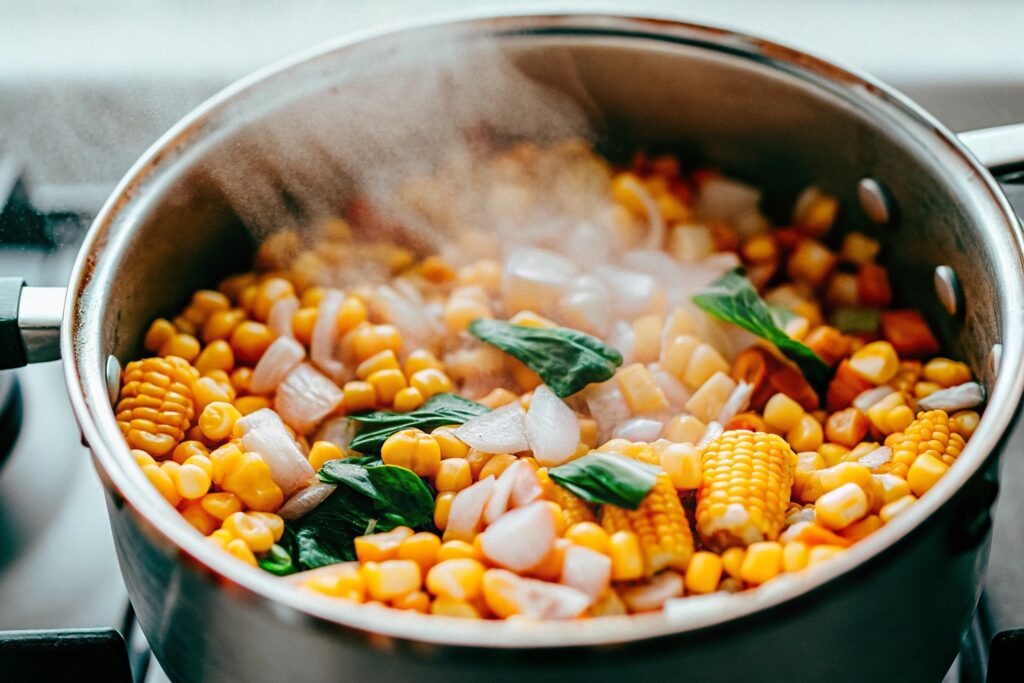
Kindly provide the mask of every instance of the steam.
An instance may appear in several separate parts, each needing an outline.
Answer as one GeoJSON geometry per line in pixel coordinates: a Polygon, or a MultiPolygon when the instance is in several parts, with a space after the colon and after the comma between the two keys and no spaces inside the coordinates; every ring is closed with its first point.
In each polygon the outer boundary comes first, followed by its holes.
{"type": "MultiPolygon", "coordinates": [[[[569,53],[545,53],[544,64],[526,63],[492,44],[430,45],[431,52],[400,50],[375,64],[358,64],[332,88],[300,99],[266,122],[258,122],[207,164],[206,171],[259,242],[281,229],[296,230],[307,247],[320,239],[324,218],[355,212],[357,227],[374,233],[368,237],[432,251],[453,244],[478,252],[494,251],[495,241],[474,239],[482,231],[508,244],[555,242],[564,225],[594,219],[606,207],[607,171],[585,152],[585,145],[565,145],[554,158],[530,159],[530,147],[514,147],[525,140],[544,147],[569,140],[593,140],[593,111],[569,53]],[[516,164],[494,164],[493,151],[511,147],[516,164]]],[[[316,67],[310,67],[295,83],[273,84],[283,90],[301,87],[316,67]]]]}

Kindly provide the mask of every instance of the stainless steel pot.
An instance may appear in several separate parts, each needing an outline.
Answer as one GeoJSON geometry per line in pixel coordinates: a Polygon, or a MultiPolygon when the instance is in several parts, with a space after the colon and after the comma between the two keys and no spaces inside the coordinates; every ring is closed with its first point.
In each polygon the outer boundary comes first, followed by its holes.
{"type": "MultiPolygon", "coordinates": [[[[467,679],[477,678],[606,679],[676,675],[717,680],[780,678],[791,680],[938,680],[950,665],[977,601],[988,552],[990,512],[997,490],[998,456],[1024,388],[1024,285],[1021,228],[985,164],[1004,165],[1024,159],[1024,128],[1007,128],[956,137],[901,95],[869,78],[777,44],[712,28],[661,20],[590,16],[540,16],[480,19],[351,38],[257,74],[213,97],[169,132],[129,171],[94,223],[80,253],[61,316],[58,291],[39,291],[8,282],[0,302],[0,337],[11,343],[20,321],[25,344],[4,355],[8,364],[52,358],[58,328],[72,403],[107,490],[108,507],[122,571],[141,625],[166,672],[175,680],[313,680],[344,677],[467,679]],[[455,43],[466,61],[478,50],[499,50],[521,72],[577,99],[612,139],[688,145],[722,167],[778,190],[814,182],[843,198],[847,226],[878,222],[901,295],[926,312],[952,350],[966,359],[990,391],[980,428],[950,473],[911,510],[833,561],[734,597],[667,614],[532,625],[472,622],[375,611],[308,596],[215,550],[169,509],[130,458],[110,408],[119,363],[137,356],[146,321],[176,309],[192,291],[245,264],[251,242],[211,169],[264,173],[244,151],[267,134],[346,116],[334,97],[375,98],[374,81],[360,79],[378,63],[406,54],[424,65],[455,43]]],[[[299,173],[308,160],[300,154],[274,162],[299,173]]],[[[457,89],[472,96],[472,83],[457,89]]]]}

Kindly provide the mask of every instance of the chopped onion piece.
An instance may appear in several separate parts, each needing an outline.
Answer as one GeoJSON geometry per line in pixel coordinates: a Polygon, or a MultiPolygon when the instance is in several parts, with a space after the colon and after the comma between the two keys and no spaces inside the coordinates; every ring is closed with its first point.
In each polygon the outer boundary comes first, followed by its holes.
{"type": "Polygon", "coordinates": [[[350,443],[354,437],[356,432],[356,423],[347,417],[340,416],[325,420],[317,431],[314,441],[326,441],[334,444],[344,451],[347,451],[350,443]]]}
{"type": "Polygon", "coordinates": [[[865,413],[872,406],[895,391],[887,385],[883,385],[866,390],[859,394],[852,402],[852,406],[865,413]]]}
{"type": "Polygon", "coordinates": [[[717,420],[719,423],[726,424],[734,417],[745,410],[749,406],[753,390],[753,385],[741,380],[733,391],[720,411],[717,420]]]}
{"type": "Polygon", "coordinates": [[[611,235],[609,231],[592,222],[587,221],[579,224],[574,228],[559,248],[561,252],[585,269],[595,263],[604,263],[611,260],[612,252],[611,235]]]}
{"type": "Polygon", "coordinates": [[[703,435],[700,440],[696,445],[697,448],[702,448],[712,441],[720,436],[724,431],[723,425],[716,421],[711,421],[706,427],[703,435]]]}
{"type": "Polygon", "coordinates": [[[648,274],[608,265],[596,267],[594,272],[607,286],[611,293],[611,302],[616,314],[625,318],[633,319],[650,311],[655,301],[658,288],[656,279],[648,274]]]}
{"type": "Polygon", "coordinates": [[[665,370],[662,370],[658,364],[651,364],[650,369],[653,378],[660,388],[671,406],[676,412],[681,411],[692,396],[692,392],[677,378],[665,370]]]}
{"type": "Polygon", "coordinates": [[[542,312],[550,305],[558,301],[563,291],[576,272],[576,267],[571,261],[560,255],[550,251],[529,247],[514,250],[506,260],[502,286],[502,292],[507,310],[510,314],[523,310],[531,310],[542,312]]]}
{"type": "Polygon", "coordinates": [[[302,362],[306,354],[305,349],[302,345],[290,336],[280,336],[270,344],[254,368],[250,383],[250,391],[255,394],[262,394],[272,392],[298,364],[302,362]]]}
{"type": "Polygon", "coordinates": [[[307,485],[316,474],[287,430],[279,415],[269,408],[263,408],[241,418],[237,423],[242,431],[242,444],[244,449],[259,454],[267,464],[274,482],[280,487],[286,496],[307,485]]]}
{"type": "Polygon", "coordinates": [[[665,425],[660,421],[644,417],[636,417],[623,422],[613,431],[613,438],[620,438],[632,441],[638,441],[649,442],[657,440],[660,436],[665,425]]]}
{"type": "Polygon", "coordinates": [[[635,345],[635,332],[632,325],[624,320],[617,320],[612,324],[612,328],[607,340],[608,344],[620,352],[623,358],[623,366],[629,365],[632,361],[635,345]]]}
{"type": "Polygon", "coordinates": [[[704,181],[699,188],[696,204],[696,210],[700,216],[711,219],[726,220],[749,211],[757,209],[762,197],[761,191],[754,187],[736,180],[720,176],[714,176],[704,181]]]}
{"type": "Polygon", "coordinates": [[[515,453],[529,449],[525,425],[526,414],[518,402],[513,402],[473,418],[455,430],[455,435],[462,441],[471,447],[487,453],[515,453]]]}
{"type": "Polygon", "coordinates": [[[328,498],[337,488],[336,484],[318,482],[304,488],[294,494],[278,509],[276,514],[286,520],[295,520],[310,512],[328,498]]]}
{"type": "Polygon", "coordinates": [[[344,292],[334,289],[328,289],[318,307],[318,316],[311,336],[310,351],[310,358],[312,362],[335,381],[340,381],[345,369],[343,363],[334,357],[335,349],[338,339],[338,331],[336,321],[338,312],[345,298],[344,292]]]}
{"type": "Polygon", "coordinates": [[[962,384],[937,391],[918,401],[918,407],[922,410],[942,410],[949,412],[973,408],[981,404],[984,400],[984,389],[978,382],[968,382],[962,384]]]}
{"type": "Polygon", "coordinates": [[[526,467],[520,468],[511,493],[511,501],[513,507],[522,507],[531,503],[541,498],[543,493],[536,471],[527,464],[526,467]]]}
{"type": "Polygon", "coordinates": [[[493,492],[484,508],[484,520],[489,524],[494,522],[508,511],[511,503],[513,491],[519,479],[523,467],[532,472],[532,468],[524,461],[517,460],[507,467],[498,478],[493,492]]]}
{"type": "Polygon", "coordinates": [[[550,552],[556,538],[554,519],[546,502],[538,501],[527,506],[510,511],[503,515],[488,527],[481,537],[481,550],[485,558],[497,565],[518,572],[526,571],[538,565],[550,552]]]}
{"type": "Polygon", "coordinates": [[[619,383],[614,378],[610,381],[591,385],[584,390],[583,395],[591,416],[598,424],[600,441],[607,440],[617,425],[631,417],[631,412],[619,387],[619,383]]]}
{"type": "Polygon", "coordinates": [[[858,458],[857,462],[868,467],[873,472],[883,465],[892,461],[892,451],[890,447],[882,446],[858,458]]]}
{"type": "Polygon", "coordinates": [[[623,264],[634,271],[648,274],[652,276],[664,286],[673,287],[678,283],[685,280],[688,276],[688,269],[683,266],[665,251],[658,249],[641,249],[627,251],[621,259],[623,264]]]}
{"type": "Polygon", "coordinates": [[[343,393],[331,380],[306,363],[301,363],[292,370],[277,388],[274,403],[274,408],[285,422],[298,433],[305,434],[313,430],[320,421],[336,409],[343,399],[343,393]]]}
{"type": "Polygon", "coordinates": [[[669,599],[682,597],[684,588],[683,577],[679,573],[670,570],[659,574],[639,584],[633,585],[621,591],[621,596],[632,612],[644,612],[660,609],[669,599]]]}
{"type": "Polygon", "coordinates": [[[557,316],[565,325],[603,338],[608,333],[611,320],[611,312],[608,305],[610,293],[604,282],[594,275],[582,275],[572,281],[559,302],[557,316]]]}
{"type": "Polygon", "coordinates": [[[474,538],[482,522],[482,516],[486,505],[495,488],[495,478],[492,474],[458,492],[452,501],[444,534],[444,540],[460,540],[471,542],[474,538]]]}
{"type": "Polygon", "coordinates": [[[564,463],[575,453],[580,441],[580,432],[579,423],[575,413],[546,385],[540,385],[534,390],[525,419],[525,432],[535,459],[541,466],[552,467],[564,463]]]}
{"type": "Polygon", "coordinates": [[[403,342],[408,348],[424,348],[436,350],[438,340],[444,332],[444,328],[439,319],[432,316],[422,297],[415,287],[400,277],[394,281],[394,288],[382,284],[376,289],[372,302],[374,311],[380,313],[384,319],[397,327],[402,334],[403,342]]]}
{"type": "Polygon", "coordinates": [[[275,336],[282,337],[294,337],[293,333],[292,320],[295,313],[299,308],[299,300],[294,295],[277,300],[273,305],[270,310],[268,318],[268,327],[275,336]]]}
{"type": "Polygon", "coordinates": [[[561,583],[581,591],[595,600],[606,591],[610,583],[611,571],[611,559],[606,555],[586,547],[574,544],[567,548],[563,562],[561,577],[561,583]]]}

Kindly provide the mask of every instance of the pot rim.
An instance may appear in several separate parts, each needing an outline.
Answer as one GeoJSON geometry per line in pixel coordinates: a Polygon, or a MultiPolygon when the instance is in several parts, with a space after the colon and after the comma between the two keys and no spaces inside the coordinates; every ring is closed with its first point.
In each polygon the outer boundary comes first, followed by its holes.
{"type": "Polygon", "coordinates": [[[72,405],[114,505],[129,507],[143,527],[182,561],[245,600],[263,603],[285,622],[313,624],[359,636],[380,636],[461,647],[542,648],[615,644],[700,630],[740,619],[800,598],[833,584],[855,569],[880,560],[943,505],[990,459],[1011,424],[1024,387],[1024,321],[1012,312],[1024,309],[1024,241],[1018,219],[994,180],[945,127],[903,95],[868,76],[774,42],[723,29],[669,19],[618,14],[557,14],[492,15],[416,21],[341,37],[268,66],[232,84],[193,110],[150,147],[120,182],[95,219],[80,249],[70,282],[61,334],[61,348],[72,405]],[[1005,295],[999,306],[1003,327],[1003,354],[979,428],[948,475],[907,512],[829,562],[796,575],[780,577],[762,587],[732,595],[685,599],[679,610],[616,618],[523,624],[514,622],[469,620],[405,613],[326,599],[302,591],[274,576],[236,561],[198,535],[179,515],[173,515],[131,458],[113,417],[103,375],[104,359],[95,357],[88,340],[100,331],[89,301],[103,251],[116,233],[129,231],[133,220],[123,218],[148,179],[158,176],[164,162],[189,145],[210,117],[267,81],[303,64],[341,52],[371,49],[380,41],[426,38],[435,34],[474,37],[547,34],[607,36],[688,45],[756,61],[817,85],[857,91],[858,99],[895,118],[899,126],[930,138],[932,147],[954,157],[962,165],[977,197],[987,203],[993,230],[1005,231],[1012,249],[998,255],[1005,295]]]}

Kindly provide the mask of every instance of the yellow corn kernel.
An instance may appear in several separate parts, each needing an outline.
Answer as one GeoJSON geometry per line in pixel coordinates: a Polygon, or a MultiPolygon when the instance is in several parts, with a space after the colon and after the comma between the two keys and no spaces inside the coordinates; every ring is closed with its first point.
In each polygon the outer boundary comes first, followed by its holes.
{"type": "Polygon", "coordinates": [[[397,412],[409,412],[417,409],[422,406],[426,399],[420,391],[414,387],[407,387],[398,391],[395,395],[393,401],[393,409],[397,412]]]}
{"type": "Polygon", "coordinates": [[[434,595],[443,598],[460,601],[472,601],[481,594],[481,582],[485,568],[483,564],[475,559],[463,558],[445,560],[433,566],[426,575],[426,586],[428,591],[434,595]]]}
{"type": "Polygon", "coordinates": [[[449,458],[441,460],[435,480],[435,488],[439,491],[459,491],[470,486],[473,482],[472,472],[469,462],[463,458],[449,458]]]}
{"type": "Polygon", "coordinates": [[[302,588],[332,597],[345,599],[360,603],[365,601],[365,583],[361,574],[354,563],[341,563],[317,570],[316,574],[300,584],[302,588]]]}
{"type": "Polygon", "coordinates": [[[390,349],[386,349],[362,361],[356,369],[356,375],[359,380],[366,380],[375,373],[382,370],[400,370],[400,365],[394,351],[390,349]]]}
{"type": "Polygon", "coordinates": [[[381,563],[374,562],[365,563],[359,568],[370,598],[374,600],[385,601],[393,599],[420,589],[422,585],[422,575],[419,565],[411,560],[387,560],[381,563]]]}
{"type": "Polygon", "coordinates": [[[342,406],[347,414],[354,414],[368,410],[373,408],[377,401],[376,392],[374,386],[367,382],[359,381],[349,381],[344,384],[343,389],[343,397],[342,406]]]}
{"type": "Polygon", "coordinates": [[[443,321],[449,332],[458,333],[465,331],[473,320],[480,319],[493,319],[493,313],[486,300],[461,294],[457,289],[445,303],[443,311],[443,321]]]}
{"type": "Polygon", "coordinates": [[[332,442],[326,441],[316,441],[310,449],[308,457],[308,462],[315,471],[319,471],[327,461],[341,459],[345,457],[344,451],[332,442]]]}
{"type": "Polygon", "coordinates": [[[443,371],[432,368],[428,368],[418,371],[409,377],[409,384],[420,391],[423,396],[428,399],[437,394],[451,392],[453,388],[452,381],[443,371]]]}
{"type": "Polygon", "coordinates": [[[453,559],[468,558],[482,561],[482,555],[479,548],[475,545],[461,540],[450,540],[442,543],[441,547],[437,550],[436,561],[440,562],[453,559]]]}
{"type": "Polygon", "coordinates": [[[221,488],[237,495],[246,506],[253,510],[271,512],[280,507],[283,501],[283,493],[274,481],[267,463],[256,453],[247,452],[243,454],[236,467],[224,477],[221,488]]]}
{"type": "Polygon", "coordinates": [[[396,368],[392,369],[378,370],[367,377],[366,381],[374,388],[376,398],[382,405],[390,405],[398,392],[407,386],[406,379],[400,370],[396,368]]]}
{"type": "Polygon", "coordinates": [[[179,464],[183,464],[190,458],[197,455],[208,456],[210,451],[202,442],[194,440],[184,441],[177,445],[172,453],[172,459],[179,464]]]}
{"type": "Polygon", "coordinates": [[[397,559],[413,560],[418,564],[423,572],[427,572],[437,561],[437,554],[441,546],[441,539],[435,534],[428,532],[419,532],[413,534],[401,542],[398,548],[397,559]]]}
{"type": "Polygon", "coordinates": [[[224,547],[230,554],[252,566],[257,566],[257,562],[252,550],[246,542],[239,538],[234,538],[228,541],[224,547]]]}
{"type": "Polygon", "coordinates": [[[465,458],[469,453],[469,448],[466,444],[456,437],[454,432],[459,427],[455,426],[443,426],[435,429],[431,432],[431,436],[437,441],[440,449],[442,459],[457,458],[465,458]]]}
{"type": "Polygon", "coordinates": [[[402,369],[406,376],[410,377],[420,371],[427,369],[432,369],[440,371],[444,371],[444,364],[431,352],[424,349],[417,349],[409,353],[406,358],[402,369]]]}
{"type": "Polygon", "coordinates": [[[977,427],[980,421],[980,416],[977,412],[969,410],[964,410],[953,414],[949,419],[949,427],[952,432],[959,435],[965,440],[969,439],[973,434],[977,427]]]}
{"type": "MultiPolygon", "coordinates": [[[[336,318],[336,325],[339,335],[344,335],[368,320],[368,314],[365,303],[360,299],[354,296],[347,296],[340,306],[336,318]]],[[[377,351],[369,352],[361,357],[367,358],[377,351]]],[[[396,351],[399,349],[392,349],[396,351]]]]}
{"type": "Polygon", "coordinates": [[[231,403],[235,398],[234,388],[228,383],[222,383],[218,381],[213,377],[201,377],[193,382],[192,386],[197,411],[201,413],[207,405],[217,402],[231,403]]]}
{"type": "Polygon", "coordinates": [[[327,290],[323,287],[317,286],[311,286],[302,291],[300,298],[300,306],[310,308],[317,308],[320,304],[326,294],[327,290]]]}
{"type": "Polygon", "coordinates": [[[432,477],[437,474],[441,461],[439,444],[432,436],[417,429],[405,429],[390,436],[381,447],[381,458],[385,464],[406,467],[422,477],[432,477]]]}
{"type": "Polygon", "coordinates": [[[189,362],[194,361],[199,354],[201,348],[199,340],[189,334],[175,334],[161,346],[158,353],[161,357],[172,356],[179,357],[189,362]]]}
{"type": "Polygon", "coordinates": [[[515,455],[509,454],[494,454],[483,466],[480,470],[477,479],[482,479],[492,475],[496,478],[500,476],[507,468],[518,459],[515,455]]]}
{"type": "Polygon", "coordinates": [[[784,544],[783,549],[783,571],[788,572],[794,572],[802,570],[808,565],[810,549],[808,545],[802,542],[796,541],[792,541],[784,544]]]}
{"type": "Polygon", "coordinates": [[[937,383],[924,381],[915,382],[913,390],[915,398],[920,399],[924,398],[942,389],[943,387],[937,383]]]}
{"type": "Polygon", "coordinates": [[[926,363],[923,369],[923,374],[925,379],[945,387],[950,387],[972,381],[972,377],[970,369],[966,364],[945,358],[938,357],[932,359],[926,363]]]}
{"type": "Polygon", "coordinates": [[[228,340],[236,327],[246,320],[246,311],[239,309],[233,309],[225,311],[217,311],[210,314],[202,326],[201,337],[203,342],[209,344],[216,341],[224,341],[228,340]]]}
{"type": "Polygon", "coordinates": [[[628,510],[611,505],[602,506],[602,526],[611,536],[620,531],[629,531],[634,533],[638,539],[643,558],[645,576],[651,576],[666,568],[684,570],[694,551],[693,538],[686,515],[675,489],[667,476],[661,474],[650,492],[635,511],[628,510]]]}
{"type": "Polygon", "coordinates": [[[666,397],[646,366],[636,363],[622,369],[616,374],[622,394],[632,413],[635,414],[654,413],[669,409],[666,397]]]}
{"type": "Polygon", "coordinates": [[[264,552],[270,549],[274,542],[273,534],[269,527],[260,519],[242,512],[236,512],[226,518],[221,527],[231,533],[233,537],[243,540],[253,552],[264,552]]]}
{"type": "Polygon", "coordinates": [[[797,457],[788,444],[778,435],[744,431],[727,431],[707,445],[702,454],[702,480],[697,496],[696,518],[698,531],[707,546],[714,550],[777,538],[783,526],[792,488],[797,457]]]}
{"type": "Polygon", "coordinates": [[[397,352],[401,349],[402,339],[398,329],[392,325],[371,325],[352,330],[352,350],[358,363],[378,353],[387,349],[397,352]]]}
{"type": "Polygon", "coordinates": [[[220,340],[209,343],[200,353],[195,361],[195,366],[201,373],[206,374],[215,370],[219,370],[230,372],[234,367],[234,354],[229,344],[226,341],[220,340]]]}
{"type": "Polygon", "coordinates": [[[823,467],[830,467],[843,461],[844,457],[851,452],[848,448],[840,444],[830,443],[823,443],[817,450],[818,454],[822,457],[824,463],[823,467]]]}
{"type": "Polygon", "coordinates": [[[157,318],[150,326],[144,338],[143,345],[146,350],[155,353],[161,349],[169,340],[178,333],[172,322],[162,318],[157,318]]]}
{"type": "Polygon", "coordinates": [[[876,341],[867,344],[853,354],[849,360],[850,368],[865,380],[876,385],[884,384],[894,377],[899,368],[899,358],[892,344],[886,341],[876,341]]]}
{"type": "Polygon", "coordinates": [[[872,474],[871,495],[872,510],[877,512],[885,505],[901,498],[911,493],[910,487],[906,480],[894,474],[872,474]]]}
{"type": "Polygon", "coordinates": [[[274,543],[280,540],[284,531],[284,520],[279,516],[273,513],[255,511],[251,511],[247,513],[251,517],[263,523],[271,532],[274,543]]]}
{"type": "Polygon", "coordinates": [[[242,416],[239,410],[229,402],[216,401],[206,405],[199,416],[199,426],[204,436],[211,441],[220,441],[230,437],[236,423],[242,416]]]}
{"type": "Polygon", "coordinates": [[[702,343],[700,339],[691,335],[683,334],[673,338],[662,348],[659,358],[660,367],[667,372],[679,379],[683,379],[693,353],[702,343]]]}
{"type": "Polygon", "coordinates": [[[808,414],[804,414],[799,419],[794,427],[786,433],[786,439],[794,451],[815,451],[823,444],[823,432],[822,425],[815,418],[808,414]]]}
{"type": "Polygon", "coordinates": [[[177,506],[181,498],[176,486],[172,477],[166,470],[155,464],[147,464],[142,466],[143,471],[149,480],[161,495],[173,506],[177,506]]]}
{"type": "Polygon", "coordinates": [[[706,551],[699,551],[693,555],[686,569],[684,581],[687,591],[691,593],[710,593],[717,590],[723,571],[722,558],[717,554],[706,551]]]}
{"type": "Polygon", "coordinates": [[[780,543],[772,541],[763,541],[749,544],[739,571],[740,576],[745,582],[753,584],[762,584],[778,575],[782,571],[783,559],[783,549],[780,543]]]}
{"type": "Polygon", "coordinates": [[[886,427],[885,432],[890,433],[901,432],[907,428],[914,420],[914,412],[909,406],[901,405],[894,408],[886,415],[885,420],[886,427]]]}
{"type": "Polygon", "coordinates": [[[264,408],[271,408],[271,403],[268,398],[261,396],[245,396],[235,399],[233,404],[240,414],[244,416],[252,413],[264,408]]]}
{"type": "Polygon", "coordinates": [[[883,522],[888,523],[897,516],[903,512],[916,502],[917,498],[913,495],[908,495],[888,503],[881,508],[878,515],[883,522]]]}
{"type": "Polygon", "coordinates": [[[250,312],[253,318],[261,322],[266,322],[269,316],[270,310],[276,302],[281,299],[290,297],[295,295],[294,287],[290,281],[280,277],[270,277],[259,284],[255,295],[250,303],[250,312]]]}
{"type": "Polygon", "coordinates": [[[693,445],[686,443],[673,443],[662,450],[659,455],[659,464],[671,481],[673,486],[679,490],[691,490],[696,489],[700,486],[701,478],[701,462],[700,451],[693,445]]]}
{"type": "Polygon", "coordinates": [[[609,536],[605,530],[595,522],[583,521],[571,525],[565,530],[564,538],[573,543],[604,554],[609,554],[609,536]]]}
{"type": "Polygon", "coordinates": [[[930,453],[926,453],[918,456],[910,466],[907,475],[907,482],[914,494],[919,497],[928,491],[942,476],[949,469],[947,465],[930,453]]]}
{"type": "Polygon", "coordinates": [[[371,534],[354,538],[354,544],[356,555],[360,562],[381,562],[397,558],[399,548],[403,542],[411,537],[414,532],[410,527],[400,526],[388,532],[371,534]]]}
{"type": "Polygon", "coordinates": [[[435,525],[439,530],[444,531],[447,525],[447,521],[452,502],[456,494],[456,491],[441,492],[436,496],[433,520],[435,525]]]}
{"type": "Polygon", "coordinates": [[[519,400],[519,396],[513,392],[505,388],[499,387],[489,392],[487,396],[481,398],[478,402],[493,410],[499,407],[515,402],[519,400]]]}
{"type": "Polygon", "coordinates": [[[927,454],[932,456],[948,466],[952,465],[959,456],[965,445],[964,437],[951,429],[949,417],[944,411],[935,410],[920,413],[915,421],[903,431],[902,435],[893,441],[892,473],[908,477],[908,471],[917,458],[927,454]]]}
{"type": "Polygon", "coordinates": [[[866,537],[883,526],[884,524],[878,515],[871,514],[865,517],[859,521],[852,523],[840,532],[843,537],[849,540],[854,541],[860,540],[866,537]]]}
{"type": "MultiPolygon", "coordinates": [[[[131,449],[130,452],[133,458],[140,468],[149,464],[156,464],[156,461],[145,451],[138,449],[131,449]]],[[[194,442],[184,442],[185,444],[194,442]]]]}
{"type": "Polygon", "coordinates": [[[196,500],[206,495],[211,485],[210,467],[204,468],[197,462],[186,462],[179,470],[176,484],[179,494],[184,498],[190,500],[196,500]]]}
{"type": "Polygon", "coordinates": [[[598,426],[596,420],[589,418],[578,418],[580,437],[580,442],[591,448],[597,447],[598,431],[598,426]]]}
{"type": "Polygon", "coordinates": [[[797,280],[804,282],[816,287],[822,283],[831,271],[837,257],[826,247],[815,239],[804,239],[799,243],[790,256],[787,265],[787,270],[790,276],[797,280]]]}
{"type": "Polygon", "coordinates": [[[431,602],[428,593],[421,591],[415,591],[391,600],[390,606],[395,609],[406,610],[410,610],[422,613],[426,613],[429,611],[431,602]]]}
{"type": "Polygon", "coordinates": [[[637,534],[631,531],[616,531],[609,536],[609,555],[612,561],[612,579],[616,581],[627,581],[641,579],[644,575],[644,558],[641,552],[640,543],[637,534]]]}
{"type": "Polygon", "coordinates": [[[315,327],[319,312],[317,308],[313,307],[304,307],[298,309],[293,315],[291,320],[292,330],[297,341],[307,347],[311,344],[313,330],[315,327]]]}
{"type": "Polygon", "coordinates": [[[443,616],[461,618],[470,618],[475,619],[482,618],[478,609],[469,603],[448,598],[440,597],[434,600],[430,606],[430,614],[437,616],[443,616]]]}
{"type": "Polygon", "coordinates": [[[803,490],[813,473],[825,468],[825,461],[819,453],[813,452],[803,452],[797,454],[797,463],[794,472],[794,481],[792,491],[793,495],[799,497],[803,495],[803,490]]]}
{"type": "Polygon", "coordinates": [[[746,553],[746,548],[736,546],[725,549],[721,555],[721,557],[724,571],[731,577],[739,580],[741,568],[743,564],[746,553]]]}
{"type": "Polygon", "coordinates": [[[229,376],[229,382],[236,391],[236,396],[241,396],[248,392],[250,388],[253,369],[248,367],[242,367],[234,369],[229,376]]]}
{"type": "Polygon", "coordinates": [[[871,486],[871,470],[864,464],[853,462],[841,462],[834,466],[812,472],[803,486],[800,495],[802,501],[810,503],[816,502],[823,495],[848,483],[852,483],[866,490],[871,486]]]}
{"type": "Polygon", "coordinates": [[[815,502],[815,522],[826,528],[838,531],[863,518],[868,514],[869,508],[867,496],[861,487],[852,483],[848,483],[824,494],[815,502]]]}
{"type": "Polygon", "coordinates": [[[572,526],[582,522],[596,522],[596,518],[589,504],[565,488],[549,480],[546,471],[542,470],[545,474],[539,477],[547,499],[557,504],[562,511],[562,518],[566,527],[572,526]]]}
{"type": "Polygon", "coordinates": [[[808,566],[818,564],[834,557],[844,549],[844,546],[824,544],[811,547],[808,556],[808,566]]]}
{"type": "Polygon", "coordinates": [[[728,374],[730,370],[728,362],[712,346],[702,343],[695,348],[690,357],[682,377],[685,384],[692,389],[702,386],[706,381],[719,372],[728,374]]]}
{"type": "Polygon", "coordinates": [[[471,448],[465,457],[470,464],[474,480],[479,480],[482,469],[493,456],[493,454],[471,448]]]}
{"type": "Polygon", "coordinates": [[[232,331],[230,338],[230,344],[235,355],[236,362],[248,365],[255,365],[275,338],[265,324],[252,321],[245,321],[238,324],[232,331]]]}
{"type": "Polygon", "coordinates": [[[632,324],[634,334],[633,359],[641,363],[649,363],[658,361],[661,347],[661,335],[664,321],[661,315],[655,314],[648,314],[635,319],[632,324]]]}
{"type": "Polygon", "coordinates": [[[784,393],[776,393],[767,402],[764,409],[763,415],[766,426],[776,433],[784,434],[795,428],[804,416],[805,412],[800,404],[784,393]]]}
{"type": "Polygon", "coordinates": [[[706,425],[697,418],[690,415],[681,415],[675,417],[667,423],[664,432],[664,439],[678,443],[684,443],[695,444],[699,442],[703,435],[706,429],[706,425]]]}
{"type": "Polygon", "coordinates": [[[185,520],[198,531],[205,536],[208,536],[216,531],[220,525],[220,521],[208,514],[202,507],[199,501],[189,501],[180,508],[180,513],[185,520]]]}
{"type": "Polygon", "coordinates": [[[719,413],[736,387],[736,382],[724,372],[717,372],[704,382],[690,398],[685,405],[686,410],[707,423],[716,420],[719,413]]]}
{"type": "Polygon", "coordinates": [[[233,494],[228,492],[216,492],[214,493],[208,493],[200,499],[200,504],[206,512],[216,519],[222,521],[231,515],[242,510],[243,506],[241,500],[233,494]]]}

